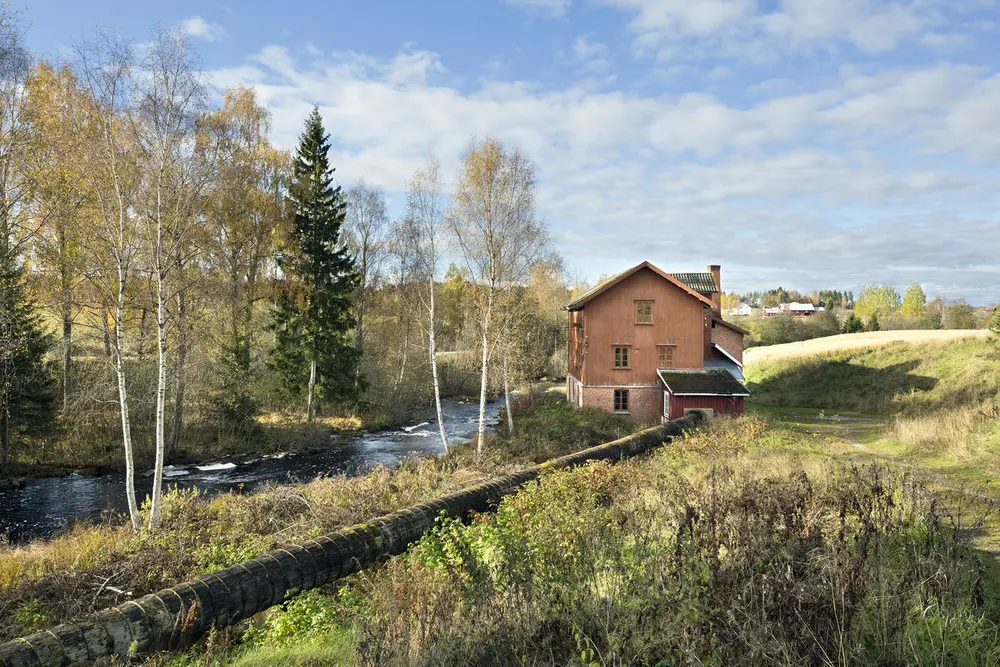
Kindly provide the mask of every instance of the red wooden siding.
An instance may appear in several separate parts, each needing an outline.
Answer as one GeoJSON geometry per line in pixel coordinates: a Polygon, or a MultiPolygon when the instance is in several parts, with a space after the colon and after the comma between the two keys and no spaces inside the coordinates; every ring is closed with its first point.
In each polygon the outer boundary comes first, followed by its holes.
{"type": "Polygon", "coordinates": [[[701,302],[648,269],[643,269],[587,303],[583,312],[570,312],[569,371],[586,385],[611,385],[615,386],[652,385],[657,382],[658,351],[656,345],[668,343],[676,345],[673,362],[675,368],[703,369],[704,345],[710,334],[705,331],[705,308],[701,302]],[[636,305],[638,301],[651,301],[652,324],[636,324],[636,305]],[[621,369],[614,368],[614,350],[616,346],[629,346],[629,368],[621,369]],[[583,327],[574,326],[582,321],[583,327]]]}
{"type": "Polygon", "coordinates": [[[743,413],[744,397],[706,396],[672,396],[670,400],[670,414],[667,419],[676,419],[682,417],[685,409],[692,409],[697,408],[713,410],[716,415],[739,415],[743,413]]]}

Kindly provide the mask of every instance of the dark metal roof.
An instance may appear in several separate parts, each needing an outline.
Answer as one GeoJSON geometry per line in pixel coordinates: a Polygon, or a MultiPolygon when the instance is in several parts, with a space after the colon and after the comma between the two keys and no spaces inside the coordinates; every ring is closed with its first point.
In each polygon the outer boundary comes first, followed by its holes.
{"type": "Polygon", "coordinates": [[[673,273],[673,277],[699,293],[707,296],[714,292],[718,291],[712,273],[673,273]]]}
{"type": "Polygon", "coordinates": [[[749,396],[749,391],[731,372],[723,368],[709,368],[697,370],[662,369],[657,371],[659,376],[672,394],[679,396],[691,395],[740,396],[749,396]]]}

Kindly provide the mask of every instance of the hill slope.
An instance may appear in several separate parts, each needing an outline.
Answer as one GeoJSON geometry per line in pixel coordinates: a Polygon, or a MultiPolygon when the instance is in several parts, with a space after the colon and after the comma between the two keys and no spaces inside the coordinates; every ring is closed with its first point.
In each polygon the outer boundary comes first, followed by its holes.
{"type": "Polygon", "coordinates": [[[753,402],[778,406],[803,406],[835,410],[890,414],[925,414],[936,410],[977,406],[985,402],[996,405],[1000,396],[1000,347],[991,340],[980,337],[944,342],[915,344],[902,342],[884,342],[878,346],[794,357],[751,358],[745,367],[753,402]]]}
{"type": "Polygon", "coordinates": [[[939,343],[971,338],[978,339],[988,339],[991,333],[986,330],[897,330],[835,335],[798,342],[751,348],[744,352],[746,364],[780,358],[809,356],[823,353],[862,348],[875,347],[896,342],[915,343],[939,343]]]}

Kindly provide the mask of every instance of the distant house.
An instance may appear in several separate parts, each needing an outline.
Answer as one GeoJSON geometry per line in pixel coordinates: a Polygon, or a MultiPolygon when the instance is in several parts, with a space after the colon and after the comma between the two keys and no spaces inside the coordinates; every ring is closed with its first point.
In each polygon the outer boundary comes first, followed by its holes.
{"type": "Polygon", "coordinates": [[[811,316],[815,313],[824,311],[825,309],[821,307],[818,308],[811,303],[803,303],[793,302],[781,304],[777,307],[764,309],[764,317],[771,317],[782,314],[790,314],[794,316],[803,317],[811,316]]]}
{"type": "Polygon", "coordinates": [[[728,314],[732,316],[747,316],[751,315],[752,311],[751,306],[745,303],[741,302],[738,306],[729,310],[728,314]]]}
{"type": "Polygon", "coordinates": [[[742,381],[743,329],[720,318],[720,266],[710,265],[707,273],[667,273],[647,261],[610,278],[568,304],[568,349],[567,398],[575,407],[593,406],[648,422],[678,418],[691,409],[702,409],[721,414],[741,414],[748,391],[742,381]]]}

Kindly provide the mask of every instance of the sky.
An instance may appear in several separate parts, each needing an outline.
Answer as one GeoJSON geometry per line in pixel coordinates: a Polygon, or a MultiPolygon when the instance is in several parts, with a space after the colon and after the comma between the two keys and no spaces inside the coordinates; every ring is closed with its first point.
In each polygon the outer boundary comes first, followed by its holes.
{"type": "Polygon", "coordinates": [[[453,178],[472,140],[491,135],[526,152],[535,161],[538,184],[537,208],[574,279],[591,281],[647,260],[668,271],[697,271],[721,263],[723,290],[742,291],[781,285],[787,289],[858,289],[873,282],[904,286],[919,281],[929,295],[985,304],[1000,301],[1000,10],[993,0],[356,0],[137,3],[103,0],[34,0],[20,9],[29,44],[38,54],[56,59],[70,57],[72,46],[99,25],[143,41],[154,26],[178,26],[188,34],[217,101],[229,86],[252,85],[273,115],[273,142],[292,149],[311,106],[318,105],[332,138],[332,162],[343,185],[362,179],[385,189],[391,213],[401,212],[406,182],[432,151],[453,178]]]}

